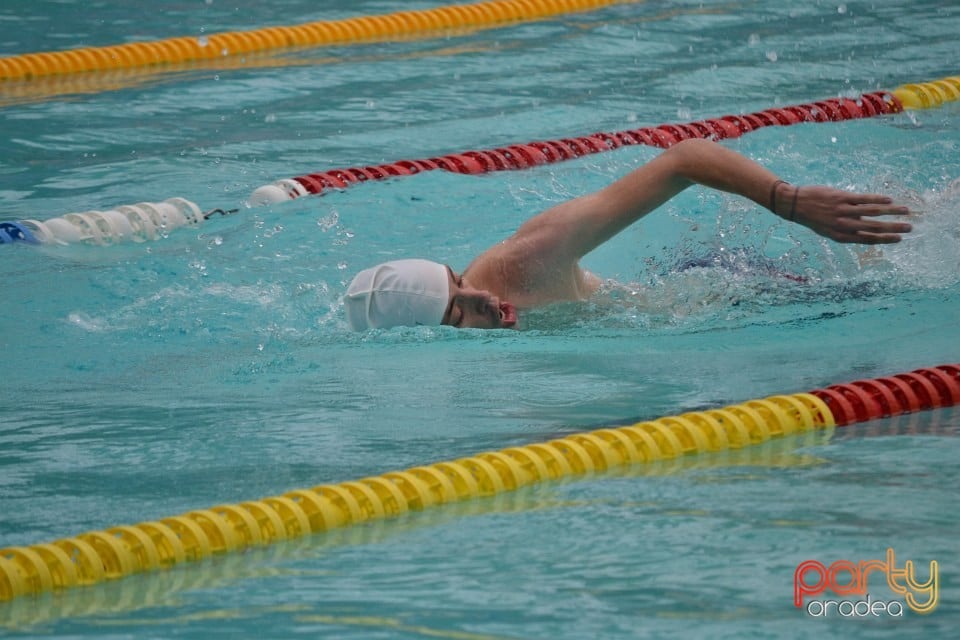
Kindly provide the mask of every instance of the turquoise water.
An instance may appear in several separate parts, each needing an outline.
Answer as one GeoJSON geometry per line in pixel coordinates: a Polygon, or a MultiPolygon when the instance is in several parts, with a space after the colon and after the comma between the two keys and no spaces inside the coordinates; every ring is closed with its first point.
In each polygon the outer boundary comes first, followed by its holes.
{"type": "MultiPolygon", "coordinates": [[[[473,177],[434,172],[238,213],[152,243],[112,247],[0,247],[5,296],[0,321],[0,546],[25,545],[509,446],[581,431],[960,360],[960,238],[956,221],[960,115],[954,106],[856,122],[765,129],[726,143],[794,181],[887,192],[923,211],[909,240],[880,254],[828,243],[733,197],[692,189],[585,260],[586,267],[625,286],[620,299],[535,312],[517,333],[420,328],[361,335],[349,333],[338,302],[353,272],[381,259],[422,254],[458,268],[545,206],[606,184],[658,153],[634,147],[532,170],[473,177]]],[[[944,637],[959,624],[955,488],[960,415],[945,409],[772,444],[748,450],[541,487],[100,586],[0,605],[0,630],[11,637],[353,637],[357,638],[944,637]],[[891,620],[812,619],[792,605],[792,573],[801,560],[879,559],[892,546],[900,559],[941,562],[941,605],[930,615],[891,620]]],[[[788,9],[775,2],[717,3],[636,3],[539,22],[427,40],[320,49],[249,61],[242,68],[192,69],[165,74],[116,74],[108,91],[90,79],[43,83],[46,95],[0,84],[0,219],[44,218],[182,195],[206,208],[238,206],[258,185],[309,172],[738,113],[957,75],[959,9],[932,2],[813,3],[788,9]]],[[[121,3],[15,2],[0,7],[0,55],[353,16],[350,4],[215,2],[177,3],[158,25],[121,3]]],[[[370,13],[438,5],[433,3],[365,2],[370,13]]]]}

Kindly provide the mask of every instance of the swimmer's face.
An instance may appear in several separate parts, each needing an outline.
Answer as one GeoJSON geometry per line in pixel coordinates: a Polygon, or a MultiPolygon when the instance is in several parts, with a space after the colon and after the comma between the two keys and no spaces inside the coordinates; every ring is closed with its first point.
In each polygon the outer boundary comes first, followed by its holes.
{"type": "Polygon", "coordinates": [[[450,279],[449,294],[449,301],[443,317],[442,324],[460,328],[481,328],[485,329],[506,328],[513,328],[517,322],[516,308],[511,303],[501,300],[488,291],[474,288],[448,267],[448,274],[450,279]]]}

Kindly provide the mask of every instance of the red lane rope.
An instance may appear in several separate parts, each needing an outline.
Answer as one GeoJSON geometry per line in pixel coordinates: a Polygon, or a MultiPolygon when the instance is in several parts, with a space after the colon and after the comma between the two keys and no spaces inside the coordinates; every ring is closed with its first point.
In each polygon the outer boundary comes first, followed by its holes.
{"type": "Polygon", "coordinates": [[[580,137],[531,142],[484,150],[475,150],[418,160],[401,160],[381,165],[334,169],[292,178],[311,194],[320,194],[326,189],[343,189],[355,183],[413,174],[439,169],[462,174],[478,174],[495,171],[523,169],[539,165],[558,162],[631,145],[644,145],[667,148],[685,139],[706,138],[715,140],[736,138],[763,127],[772,126],[787,126],[808,122],[830,122],[872,117],[902,112],[904,108],[899,99],[890,92],[880,91],[861,95],[858,99],[834,98],[816,102],[769,109],[743,115],[730,115],[682,124],[669,124],[615,132],[600,132],[580,137]]]}
{"type": "Polygon", "coordinates": [[[824,402],[833,414],[837,426],[841,426],[920,411],[953,406],[960,404],[960,364],[947,364],[881,378],[859,380],[809,392],[824,402]]]}

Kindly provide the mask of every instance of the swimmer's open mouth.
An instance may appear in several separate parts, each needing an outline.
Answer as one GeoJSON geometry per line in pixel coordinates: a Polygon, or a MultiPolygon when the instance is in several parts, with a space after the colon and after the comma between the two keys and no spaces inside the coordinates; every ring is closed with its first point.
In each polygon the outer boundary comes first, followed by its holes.
{"type": "Polygon", "coordinates": [[[515,306],[508,302],[501,302],[499,306],[499,313],[501,326],[504,328],[510,328],[517,324],[517,315],[515,306]]]}

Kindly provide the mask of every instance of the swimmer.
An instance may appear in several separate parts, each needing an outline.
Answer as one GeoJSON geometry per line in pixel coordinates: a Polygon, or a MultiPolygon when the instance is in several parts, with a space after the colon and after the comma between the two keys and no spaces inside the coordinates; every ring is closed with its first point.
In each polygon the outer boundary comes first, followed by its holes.
{"type": "Polygon", "coordinates": [[[421,325],[447,325],[460,328],[516,328],[519,311],[558,302],[585,300],[599,290],[602,280],[578,265],[581,258],[694,183],[747,198],[787,220],[807,227],[820,235],[841,243],[882,244],[899,242],[912,226],[905,222],[876,219],[880,216],[907,216],[910,210],[881,195],[852,193],[824,186],[794,186],[748,158],[709,140],[684,140],[603,189],[554,206],[523,223],[514,234],[478,255],[461,274],[447,266],[423,259],[395,260],[364,270],[354,278],[344,298],[349,323],[354,330],[421,325]]]}

